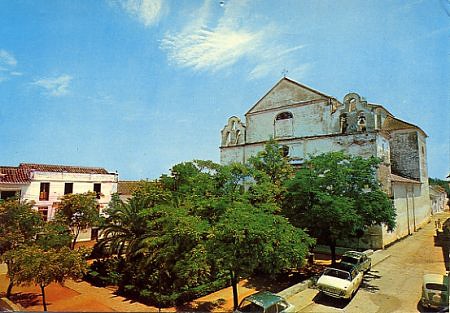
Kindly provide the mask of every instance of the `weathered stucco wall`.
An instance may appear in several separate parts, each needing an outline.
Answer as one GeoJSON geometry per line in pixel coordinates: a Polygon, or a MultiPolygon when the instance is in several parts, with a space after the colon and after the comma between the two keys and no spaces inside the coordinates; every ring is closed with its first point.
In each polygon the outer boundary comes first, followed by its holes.
{"type": "Polygon", "coordinates": [[[250,109],[249,113],[257,112],[294,104],[299,102],[303,102],[321,99],[327,99],[322,95],[317,93],[310,89],[305,86],[301,86],[292,81],[288,80],[282,80],[277,84],[261,99],[250,109]]]}
{"type": "Polygon", "coordinates": [[[312,103],[306,105],[298,104],[292,106],[288,108],[284,108],[251,114],[246,115],[246,123],[247,127],[246,138],[246,143],[252,143],[264,141],[271,137],[276,139],[301,137],[310,136],[330,134],[339,131],[333,129],[331,117],[330,106],[326,100],[318,102],[312,103]],[[284,112],[288,112],[292,114],[292,118],[284,120],[276,120],[277,116],[284,112]],[[284,130],[282,132],[276,130],[284,130]]]}
{"type": "MultiPolygon", "coordinates": [[[[279,140],[278,143],[289,147],[289,157],[301,160],[307,159],[311,155],[316,155],[327,152],[344,150],[349,154],[368,157],[377,155],[377,148],[375,144],[378,134],[374,132],[372,133],[327,136],[308,138],[301,138],[286,140],[279,140]]],[[[231,147],[221,148],[221,164],[227,164],[234,162],[247,162],[250,157],[255,155],[264,149],[265,142],[262,142],[257,144],[245,145],[231,147]]]]}
{"type": "Polygon", "coordinates": [[[429,197],[428,192],[424,192],[424,187],[420,184],[414,184],[394,182],[393,181],[392,188],[394,195],[394,204],[396,209],[397,215],[396,221],[397,225],[393,232],[388,232],[386,228],[383,229],[383,234],[385,245],[395,241],[403,237],[413,233],[430,221],[430,216],[431,212],[430,201],[426,199],[429,197]]]}

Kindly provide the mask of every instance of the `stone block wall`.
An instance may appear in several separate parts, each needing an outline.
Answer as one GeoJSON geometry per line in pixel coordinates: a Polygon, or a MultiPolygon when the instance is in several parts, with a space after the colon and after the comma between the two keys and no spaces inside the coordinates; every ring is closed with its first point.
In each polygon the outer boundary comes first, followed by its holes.
{"type": "Polygon", "coordinates": [[[406,132],[394,132],[390,141],[390,154],[392,172],[401,176],[417,180],[421,180],[420,159],[418,143],[418,136],[417,131],[408,131],[406,132]]]}

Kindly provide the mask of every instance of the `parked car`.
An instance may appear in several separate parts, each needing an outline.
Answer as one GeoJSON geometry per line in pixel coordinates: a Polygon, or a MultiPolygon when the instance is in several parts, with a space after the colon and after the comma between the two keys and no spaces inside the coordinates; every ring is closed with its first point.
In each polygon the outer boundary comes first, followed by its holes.
{"type": "Polygon", "coordinates": [[[449,279],[448,275],[434,274],[425,274],[423,277],[423,281],[421,303],[423,307],[441,309],[448,307],[449,303],[449,279]]]}
{"type": "Polygon", "coordinates": [[[317,282],[318,289],[324,293],[330,296],[337,298],[351,299],[354,295],[358,289],[362,282],[363,278],[363,272],[359,271],[354,265],[347,263],[339,263],[331,267],[327,267],[317,282]]]}
{"type": "Polygon", "coordinates": [[[287,302],[284,298],[280,296],[267,291],[263,291],[251,295],[244,298],[239,305],[236,311],[242,313],[246,312],[277,313],[282,313],[295,312],[295,307],[291,304],[287,302]]]}
{"type": "Polygon", "coordinates": [[[372,250],[368,250],[364,252],[350,251],[345,252],[342,256],[340,263],[346,263],[354,265],[358,270],[365,273],[371,270],[371,258],[368,256],[374,252],[372,250]]]}

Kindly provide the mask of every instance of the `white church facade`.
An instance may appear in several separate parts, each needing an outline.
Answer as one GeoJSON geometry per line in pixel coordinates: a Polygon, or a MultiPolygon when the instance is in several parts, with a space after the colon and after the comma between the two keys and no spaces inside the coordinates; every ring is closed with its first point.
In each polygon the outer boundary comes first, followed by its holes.
{"type": "Polygon", "coordinates": [[[221,131],[220,159],[222,164],[234,162],[247,162],[250,157],[263,150],[266,142],[272,137],[281,145],[292,164],[300,166],[308,156],[333,151],[344,151],[350,154],[365,157],[375,156],[383,159],[378,172],[378,177],[385,191],[393,200],[397,213],[397,228],[390,232],[384,227],[373,227],[366,235],[366,246],[372,248],[381,248],[417,230],[430,220],[431,208],[429,193],[426,151],[426,133],[417,126],[401,120],[395,117],[381,105],[369,103],[356,93],[350,93],[345,96],[342,102],[321,92],[284,77],[245,114],[245,122],[235,116],[229,118],[227,125],[221,131]]]}

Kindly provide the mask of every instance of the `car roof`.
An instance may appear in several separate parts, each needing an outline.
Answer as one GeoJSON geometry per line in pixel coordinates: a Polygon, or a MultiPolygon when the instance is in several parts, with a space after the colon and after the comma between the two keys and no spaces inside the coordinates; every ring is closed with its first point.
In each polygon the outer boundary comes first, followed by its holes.
{"type": "Polygon", "coordinates": [[[267,291],[262,291],[257,293],[256,293],[246,297],[244,299],[256,304],[264,308],[265,309],[273,305],[274,304],[279,302],[285,299],[282,297],[267,291]]]}
{"type": "Polygon", "coordinates": [[[424,284],[425,283],[434,283],[447,284],[448,286],[448,276],[439,274],[425,274],[423,277],[424,284]]]}
{"type": "Polygon", "coordinates": [[[344,253],[343,256],[347,256],[359,258],[365,253],[354,251],[348,251],[344,253]]]}
{"type": "Polygon", "coordinates": [[[343,271],[345,271],[350,272],[356,268],[353,264],[347,263],[337,263],[327,268],[342,270],[343,271]]]}

